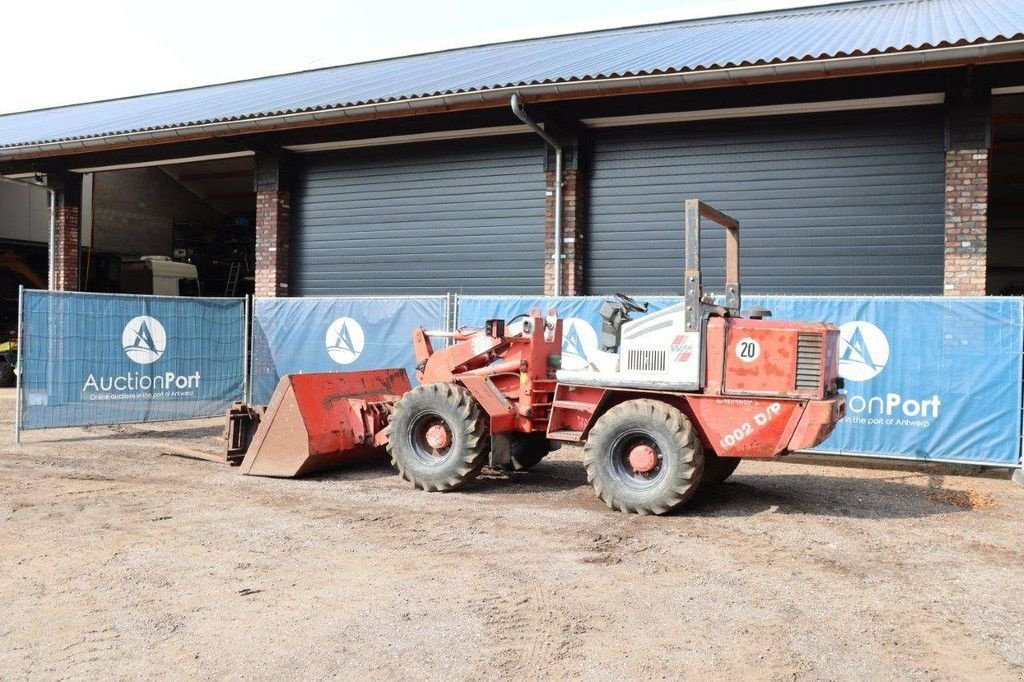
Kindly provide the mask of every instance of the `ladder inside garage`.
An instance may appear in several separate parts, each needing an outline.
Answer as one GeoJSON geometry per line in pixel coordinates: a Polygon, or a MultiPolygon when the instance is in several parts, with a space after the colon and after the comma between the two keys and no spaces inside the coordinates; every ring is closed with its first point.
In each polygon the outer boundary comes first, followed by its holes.
{"type": "Polygon", "coordinates": [[[230,297],[235,296],[236,293],[241,270],[241,262],[236,260],[231,263],[225,287],[225,297],[230,297]]]}

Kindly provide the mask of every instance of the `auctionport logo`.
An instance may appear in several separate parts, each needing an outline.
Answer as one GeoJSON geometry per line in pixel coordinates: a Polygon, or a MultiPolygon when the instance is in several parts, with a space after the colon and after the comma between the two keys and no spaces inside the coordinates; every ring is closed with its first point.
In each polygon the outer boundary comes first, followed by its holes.
{"type": "Polygon", "coordinates": [[[151,364],[162,356],[166,348],[167,341],[165,328],[157,319],[149,316],[137,316],[129,321],[124,328],[122,334],[122,347],[128,358],[139,364],[151,364]]]}
{"type": "Polygon", "coordinates": [[[839,373],[846,380],[858,382],[866,381],[875,377],[883,370],[889,361],[890,347],[888,339],[879,327],[867,321],[850,321],[840,326],[839,373]]]}
{"type": "MultiPolygon", "coordinates": [[[[201,374],[198,370],[188,374],[179,374],[174,371],[155,372],[151,367],[116,375],[97,375],[91,372],[83,382],[82,392],[90,400],[121,400],[165,398],[194,398],[200,388],[201,374]]],[[[121,342],[123,351],[132,362],[141,365],[151,365],[163,356],[167,348],[167,333],[162,323],[154,317],[142,315],[132,318],[123,328],[121,342]]]]}
{"type": "MultiPolygon", "coordinates": [[[[929,428],[940,416],[942,400],[938,394],[919,396],[908,396],[901,392],[889,391],[873,394],[859,394],[856,389],[848,386],[847,397],[848,416],[844,420],[850,424],[871,426],[929,428]]],[[[890,360],[890,344],[884,332],[874,324],[864,321],[851,321],[840,326],[839,365],[840,375],[850,382],[863,382],[872,379],[881,373],[890,360]]]]}
{"type": "Polygon", "coordinates": [[[362,328],[354,319],[347,317],[337,318],[328,328],[325,337],[325,344],[327,352],[331,359],[338,364],[345,365],[353,363],[361,354],[364,348],[365,340],[362,328]]]}

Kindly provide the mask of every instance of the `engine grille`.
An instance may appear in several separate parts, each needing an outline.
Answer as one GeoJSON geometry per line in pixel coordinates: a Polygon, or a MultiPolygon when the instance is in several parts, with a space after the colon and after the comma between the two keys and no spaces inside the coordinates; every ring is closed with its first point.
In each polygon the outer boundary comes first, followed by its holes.
{"type": "Polygon", "coordinates": [[[629,350],[627,354],[627,371],[644,372],[665,372],[667,364],[667,355],[666,351],[656,350],[629,350]]]}
{"type": "Polygon", "coordinates": [[[815,390],[819,388],[822,374],[823,340],[823,335],[815,333],[799,333],[798,337],[797,350],[797,366],[795,387],[799,390],[815,390]]]}

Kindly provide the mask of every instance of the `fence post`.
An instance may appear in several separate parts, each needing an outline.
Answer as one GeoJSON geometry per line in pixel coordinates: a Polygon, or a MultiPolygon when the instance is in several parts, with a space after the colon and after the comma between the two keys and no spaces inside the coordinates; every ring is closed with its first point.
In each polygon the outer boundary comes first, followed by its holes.
{"type": "Polygon", "coordinates": [[[19,284],[18,297],[18,314],[17,337],[16,362],[16,394],[15,417],[15,443],[20,445],[21,439],[22,409],[22,393],[23,389],[22,378],[23,373],[22,360],[23,330],[23,323],[24,311],[23,300],[24,286],[19,284]]]}
{"type": "MultiPolygon", "coordinates": [[[[1011,471],[1011,481],[1024,488],[1024,430],[1022,430],[1021,437],[1018,442],[1019,452],[1017,467],[1011,471]]],[[[1019,350],[1024,358],[1024,326],[1022,326],[1020,339],[1019,350]]],[[[1024,299],[1021,299],[1021,318],[1024,322],[1024,299]]],[[[1024,417],[1024,392],[1022,392],[1022,402],[1021,409],[1022,417],[1024,417]]],[[[1021,378],[1022,382],[1024,382],[1024,377],[1021,378]]]]}
{"type": "Polygon", "coordinates": [[[246,295],[244,299],[243,310],[243,344],[242,348],[243,387],[242,401],[248,404],[251,400],[251,347],[252,339],[251,326],[252,296],[246,295]]]}
{"type": "MultiPolygon", "coordinates": [[[[448,332],[457,332],[458,322],[459,294],[454,292],[448,292],[445,301],[445,323],[444,330],[448,332]]],[[[442,341],[444,347],[447,347],[453,343],[452,339],[445,338],[442,341]]]]}
{"type": "Polygon", "coordinates": [[[448,292],[446,299],[446,326],[445,331],[452,332],[457,331],[458,321],[458,307],[459,299],[458,294],[454,292],[448,292]]]}

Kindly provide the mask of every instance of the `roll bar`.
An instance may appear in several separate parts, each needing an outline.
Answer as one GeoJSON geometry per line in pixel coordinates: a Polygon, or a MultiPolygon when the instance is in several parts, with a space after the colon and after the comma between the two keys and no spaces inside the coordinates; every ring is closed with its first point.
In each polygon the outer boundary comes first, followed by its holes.
{"type": "Polygon", "coordinates": [[[740,284],[739,243],[739,222],[698,199],[690,199],[685,201],[685,261],[684,284],[685,300],[687,307],[686,330],[690,332],[701,330],[701,299],[703,295],[703,288],[700,258],[701,219],[705,218],[725,228],[726,232],[726,271],[725,275],[726,297],[726,307],[731,314],[739,316],[741,291],[740,284]]]}

